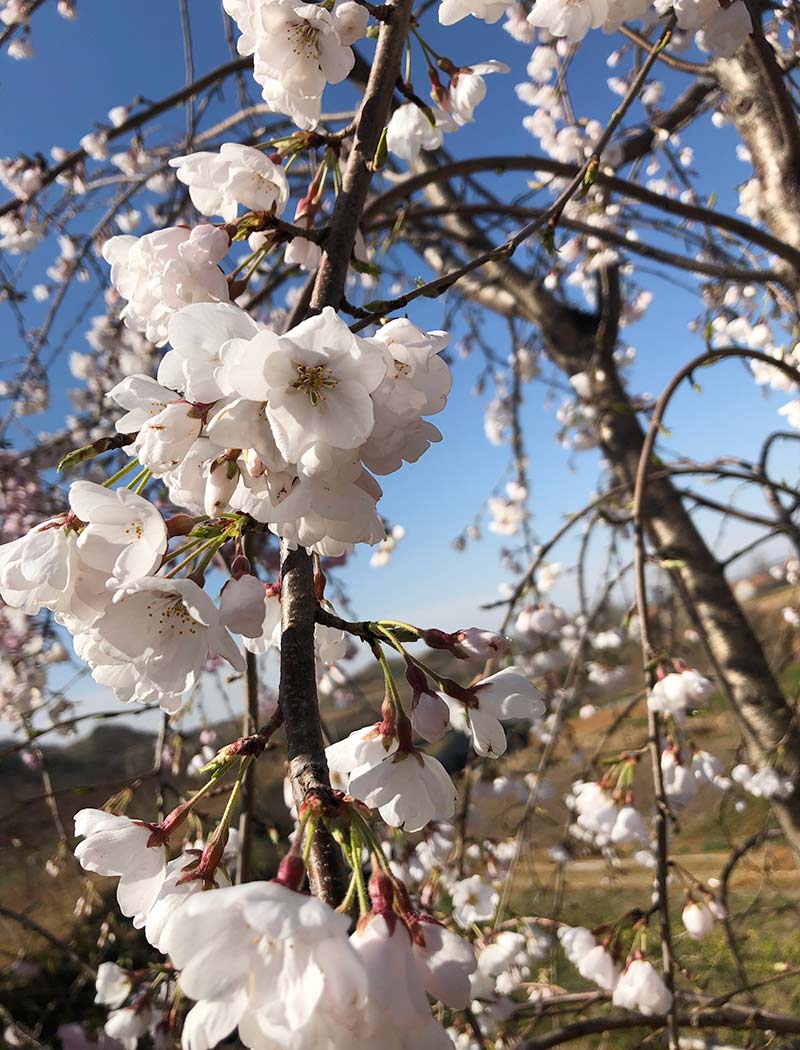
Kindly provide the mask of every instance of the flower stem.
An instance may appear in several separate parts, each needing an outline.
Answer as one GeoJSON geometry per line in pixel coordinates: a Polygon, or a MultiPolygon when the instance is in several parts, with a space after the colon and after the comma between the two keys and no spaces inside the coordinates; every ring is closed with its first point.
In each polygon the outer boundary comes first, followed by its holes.
{"type": "Polygon", "coordinates": [[[103,487],[110,487],[120,480],[132,471],[135,467],[139,465],[138,460],[132,459],[124,466],[114,474],[108,478],[103,483],[103,487]]]}

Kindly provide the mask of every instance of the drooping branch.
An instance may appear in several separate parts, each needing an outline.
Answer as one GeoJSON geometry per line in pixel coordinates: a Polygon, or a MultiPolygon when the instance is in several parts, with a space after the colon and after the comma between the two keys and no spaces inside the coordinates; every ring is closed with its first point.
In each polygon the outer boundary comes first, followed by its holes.
{"type": "MultiPolygon", "coordinates": [[[[797,784],[800,780],[800,734],[792,710],[770,668],[759,642],[736,600],[722,566],[712,554],[669,476],[648,479],[648,496],[642,512],[647,534],[659,560],[674,562],[690,602],[696,607],[715,667],[741,729],[751,760],[760,766],[771,763],[780,750],[788,776],[797,784]]],[[[636,408],[619,375],[612,348],[605,336],[605,307],[595,317],[563,303],[527,275],[510,259],[495,259],[483,270],[488,281],[465,281],[460,288],[488,308],[523,318],[539,328],[546,354],[567,376],[587,371],[590,388],[588,399],[593,408],[600,445],[617,479],[632,494],[646,438],[636,408]]],[[[774,800],[776,813],[792,848],[800,855],[800,790],[784,800],[774,800]]],[[[457,195],[441,180],[423,182],[434,205],[451,204],[457,195]]],[[[485,243],[485,234],[461,215],[449,220],[456,231],[469,233],[479,245],[485,243]]],[[[659,464],[647,463],[648,472],[658,468],[659,464]]]]}
{"type": "MultiPolygon", "coordinates": [[[[489,172],[496,174],[518,171],[525,172],[543,172],[564,178],[573,178],[578,170],[574,165],[543,157],[527,155],[498,155],[472,158],[441,165],[419,163],[412,175],[395,185],[373,200],[365,211],[365,219],[369,220],[411,197],[432,183],[443,184],[457,176],[489,172]]],[[[775,254],[796,268],[800,268],[800,250],[791,242],[787,242],[762,229],[734,216],[665,196],[629,180],[608,174],[601,169],[597,172],[595,183],[619,195],[689,221],[701,223],[735,234],[775,254]]]]}

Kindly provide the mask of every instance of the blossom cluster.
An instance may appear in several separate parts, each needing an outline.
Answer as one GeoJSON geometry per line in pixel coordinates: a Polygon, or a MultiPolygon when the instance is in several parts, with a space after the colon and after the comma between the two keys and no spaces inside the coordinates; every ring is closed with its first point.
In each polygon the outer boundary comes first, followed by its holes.
{"type": "Polygon", "coordinates": [[[133,449],[143,467],[166,484],[173,502],[191,513],[215,516],[230,511],[245,512],[290,543],[337,556],[361,542],[375,544],[384,537],[384,528],[375,508],[382,491],[370,472],[384,476],[417,459],[442,435],[424,416],[442,411],[450,386],[449,369],[438,354],[448,341],[443,332],[426,333],[402,318],[388,323],[371,339],[356,337],[330,307],[281,335],[256,322],[234,304],[196,304],[177,311],[169,321],[170,350],[159,365],[158,382],[145,375],[128,377],[110,391],[109,397],[127,411],[115,424],[121,434],[136,434],[133,449]]]}
{"type": "MultiPolygon", "coordinates": [[[[276,879],[231,886],[220,862],[208,873],[201,856],[192,849],[167,862],[168,821],[157,827],[93,809],[76,815],[76,833],[83,838],[75,853],[84,869],[119,879],[117,892],[120,908],[179,972],[182,993],[195,1001],[183,1025],[182,1042],[185,1050],[214,1047],[237,1028],[244,1045],[260,1050],[278,1045],[299,1050],[307,1046],[368,1047],[377,1034],[398,1050],[418,1045],[434,1048],[452,1046],[450,1038],[430,1013],[428,995],[457,1010],[466,1007],[476,962],[470,944],[429,917],[410,908],[401,884],[383,874],[374,874],[369,886],[373,906],[350,935],[350,917],[298,890],[303,864],[291,855],[284,859],[276,879]]],[[[158,1014],[146,991],[138,995],[131,977],[116,964],[106,963],[97,974],[97,1001],[112,1008],[105,1032],[133,1041],[158,1025],[158,1014]]]]}

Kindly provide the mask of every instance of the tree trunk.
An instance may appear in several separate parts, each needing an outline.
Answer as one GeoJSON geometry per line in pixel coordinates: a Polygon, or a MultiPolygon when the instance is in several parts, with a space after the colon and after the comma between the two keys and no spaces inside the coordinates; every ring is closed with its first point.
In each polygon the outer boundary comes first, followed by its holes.
{"type": "MultiPolygon", "coordinates": [[[[796,789],[787,800],[773,800],[774,811],[795,853],[800,857],[800,731],[793,712],[769,667],[760,644],[736,600],[723,569],[706,544],[670,478],[653,478],[648,481],[644,511],[648,538],[659,560],[674,560],[685,595],[699,613],[708,650],[740,728],[750,762],[761,767],[778,759],[781,770],[792,779],[796,789]]],[[[599,316],[594,316],[558,301],[510,260],[489,263],[478,275],[464,279],[458,287],[489,309],[533,323],[539,328],[546,354],[567,376],[587,370],[591,376],[591,402],[597,413],[597,427],[601,447],[619,481],[625,483],[631,495],[645,436],[635,408],[619,376],[612,357],[617,335],[616,281],[609,282],[599,316]]],[[[451,230],[480,252],[490,246],[482,232],[461,216],[445,220],[451,230]]],[[[454,202],[455,196],[448,187],[432,183],[425,191],[435,206],[454,202]]],[[[426,255],[432,264],[442,268],[453,262],[430,250],[426,255]]]]}

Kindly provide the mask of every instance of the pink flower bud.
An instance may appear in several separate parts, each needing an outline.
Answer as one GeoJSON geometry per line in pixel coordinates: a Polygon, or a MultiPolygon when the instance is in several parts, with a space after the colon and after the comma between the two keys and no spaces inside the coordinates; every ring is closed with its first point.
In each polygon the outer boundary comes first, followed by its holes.
{"type": "Polygon", "coordinates": [[[289,853],[282,858],[279,864],[278,871],[273,881],[299,892],[305,878],[305,866],[302,859],[299,855],[293,853],[289,853]]]}

